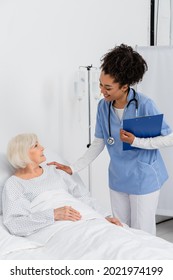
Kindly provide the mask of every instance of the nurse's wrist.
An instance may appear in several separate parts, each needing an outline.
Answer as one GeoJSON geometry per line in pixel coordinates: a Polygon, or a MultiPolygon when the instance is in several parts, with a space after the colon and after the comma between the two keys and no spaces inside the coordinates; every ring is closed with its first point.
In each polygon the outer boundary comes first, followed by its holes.
{"type": "Polygon", "coordinates": [[[135,137],[133,141],[130,145],[135,147],[138,143],[138,137],[135,137]]]}

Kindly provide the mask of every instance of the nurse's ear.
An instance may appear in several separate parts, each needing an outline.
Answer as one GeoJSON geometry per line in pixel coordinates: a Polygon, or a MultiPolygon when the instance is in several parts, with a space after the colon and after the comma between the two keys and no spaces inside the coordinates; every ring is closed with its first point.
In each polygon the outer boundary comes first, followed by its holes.
{"type": "Polygon", "coordinates": [[[121,86],[121,88],[122,92],[127,93],[129,86],[128,84],[121,86]]]}

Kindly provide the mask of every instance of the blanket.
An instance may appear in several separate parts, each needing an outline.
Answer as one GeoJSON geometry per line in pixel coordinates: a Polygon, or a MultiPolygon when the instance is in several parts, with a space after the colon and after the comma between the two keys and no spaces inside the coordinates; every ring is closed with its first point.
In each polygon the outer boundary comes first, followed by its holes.
{"type": "Polygon", "coordinates": [[[57,221],[52,225],[41,230],[37,233],[35,233],[27,238],[34,242],[41,242],[45,247],[51,259],[173,259],[173,244],[140,230],[131,229],[127,226],[120,227],[110,223],[93,209],[69,195],[66,191],[62,190],[57,192],[51,191],[42,194],[35,199],[32,204],[32,211],[44,210],[50,207],[60,207],[66,205],[72,206],[82,214],[82,219],[76,222],[68,221],[57,221]]]}
{"type": "Polygon", "coordinates": [[[51,208],[61,207],[65,205],[69,205],[73,207],[82,214],[82,220],[74,222],[70,221],[57,221],[52,225],[45,227],[25,238],[12,236],[8,232],[6,235],[4,227],[4,236],[6,243],[0,243],[0,252],[4,252],[0,256],[3,259],[30,259],[63,260],[147,260],[173,260],[173,244],[140,230],[131,229],[127,226],[120,227],[110,223],[93,209],[73,197],[64,191],[52,191],[43,193],[33,200],[31,207],[31,212],[42,211],[51,208]]]}

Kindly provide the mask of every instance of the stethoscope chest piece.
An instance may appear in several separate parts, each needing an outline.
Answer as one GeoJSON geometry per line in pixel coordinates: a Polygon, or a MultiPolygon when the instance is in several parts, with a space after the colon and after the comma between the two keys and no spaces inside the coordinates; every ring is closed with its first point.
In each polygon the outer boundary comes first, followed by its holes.
{"type": "Polygon", "coordinates": [[[112,137],[108,137],[107,142],[109,145],[113,145],[115,142],[114,138],[112,137]]]}

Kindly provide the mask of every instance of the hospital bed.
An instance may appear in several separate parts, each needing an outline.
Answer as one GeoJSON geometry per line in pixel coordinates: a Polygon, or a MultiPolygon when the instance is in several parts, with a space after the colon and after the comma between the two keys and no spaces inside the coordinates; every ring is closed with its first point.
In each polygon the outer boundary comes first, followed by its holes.
{"type": "MultiPolygon", "coordinates": [[[[108,222],[103,218],[99,218],[85,220],[81,220],[76,222],[66,221],[57,222],[52,225],[41,230],[27,237],[19,237],[10,234],[3,224],[2,212],[0,218],[0,260],[27,260],[31,259],[36,260],[92,260],[96,259],[99,260],[112,260],[117,259],[122,260],[127,259],[144,260],[173,259],[173,244],[162,239],[151,235],[140,230],[131,229],[127,226],[119,227],[108,222]]],[[[14,171],[8,162],[5,155],[1,153],[0,156],[0,195],[4,184],[8,177],[12,175],[14,171]]],[[[63,160],[53,152],[46,151],[47,162],[54,160],[63,162],[63,160]]],[[[72,177],[75,182],[85,187],[85,186],[78,174],[72,175],[72,177]]]]}

